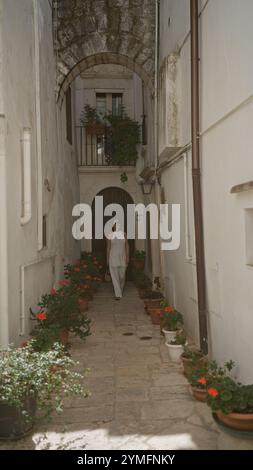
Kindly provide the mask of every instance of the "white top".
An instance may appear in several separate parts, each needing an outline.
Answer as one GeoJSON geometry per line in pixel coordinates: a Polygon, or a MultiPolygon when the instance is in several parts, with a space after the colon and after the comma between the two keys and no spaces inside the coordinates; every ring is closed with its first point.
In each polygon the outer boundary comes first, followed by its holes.
{"type": "Polygon", "coordinates": [[[123,232],[121,231],[116,231],[111,234],[109,238],[111,246],[110,247],[109,263],[111,266],[118,267],[127,267],[126,258],[125,237],[123,232]]]}

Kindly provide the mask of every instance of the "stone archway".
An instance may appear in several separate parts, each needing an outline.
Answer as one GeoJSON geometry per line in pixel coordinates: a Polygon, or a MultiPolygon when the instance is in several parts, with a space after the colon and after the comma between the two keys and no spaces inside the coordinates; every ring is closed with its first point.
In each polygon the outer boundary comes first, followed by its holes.
{"type": "Polygon", "coordinates": [[[155,0],[58,0],[53,3],[54,44],[57,63],[57,86],[61,99],[72,80],[81,72],[95,65],[110,63],[124,65],[137,73],[143,80],[146,85],[152,90],[155,71],[155,0]]]}

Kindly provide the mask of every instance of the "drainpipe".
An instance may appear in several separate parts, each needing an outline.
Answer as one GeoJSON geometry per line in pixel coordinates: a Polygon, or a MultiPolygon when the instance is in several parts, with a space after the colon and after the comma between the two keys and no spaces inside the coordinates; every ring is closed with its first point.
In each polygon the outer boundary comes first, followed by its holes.
{"type": "Polygon", "coordinates": [[[204,353],[208,353],[207,330],[207,315],[206,292],[205,266],[204,253],[203,217],[202,210],[201,180],[200,165],[199,129],[199,48],[198,5],[198,0],[191,0],[190,8],[191,24],[191,114],[192,136],[192,169],[193,191],[194,213],[195,230],[196,260],[197,277],[198,299],[199,326],[200,340],[200,344],[201,348],[204,353]]]}
{"type": "Polygon", "coordinates": [[[39,20],[39,7],[38,0],[33,0],[34,20],[34,55],[35,77],[35,97],[36,119],[36,130],[37,160],[37,219],[38,217],[37,226],[37,234],[38,238],[37,247],[38,251],[43,250],[43,186],[42,179],[43,175],[42,164],[42,144],[41,121],[41,107],[40,84],[40,43],[39,20]]]}
{"type": "Polygon", "coordinates": [[[25,225],[31,220],[32,212],[32,205],[31,182],[31,130],[27,128],[23,130],[22,146],[23,154],[23,181],[24,191],[23,210],[23,214],[21,218],[21,225],[25,225]]]}

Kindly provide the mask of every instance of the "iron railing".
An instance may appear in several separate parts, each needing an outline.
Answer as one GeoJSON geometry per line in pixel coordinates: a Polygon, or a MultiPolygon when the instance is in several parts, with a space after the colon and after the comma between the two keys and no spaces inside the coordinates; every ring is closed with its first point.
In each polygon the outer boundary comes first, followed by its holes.
{"type": "MultiPolygon", "coordinates": [[[[76,126],[77,138],[78,160],[79,166],[119,166],[119,162],[116,162],[113,156],[113,150],[112,146],[110,130],[105,127],[103,133],[92,133],[88,132],[86,126],[76,126]]],[[[132,160],[128,160],[130,161],[124,162],[124,166],[134,166],[135,162],[132,160]]]]}

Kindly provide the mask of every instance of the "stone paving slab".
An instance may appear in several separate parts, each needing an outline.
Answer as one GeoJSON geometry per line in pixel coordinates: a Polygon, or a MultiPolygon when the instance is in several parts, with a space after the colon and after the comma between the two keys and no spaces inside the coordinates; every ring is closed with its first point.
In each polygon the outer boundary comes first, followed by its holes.
{"type": "Polygon", "coordinates": [[[182,372],[182,366],[170,362],[159,327],[153,325],[144,310],[143,303],[138,297],[137,292],[132,284],[127,285],[123,299],[119,302],[114,301],[111,284],[102,286],[91,304],[88,313],[92,321],[91,327],[92,335],[83,342],[77,338],[71,337],[71,354],[79,363],[76,370],[82,371],[87,367],[91,368],[84,381],[85,388],[91,392],[88,398],[73,398],[65,400],[65,409],[62,415],[55,415],[51,423],[35,427],[31,435],[16,442],[0,442],[0,449],[53,449],[132,450],[167,450],[187,449],[191,450],[238,449],[253,449],[253,441],[236,438],[224,433],[215,423],[209,408],[203,403],[198,402],[191,396],[188,383],[182,372]],[[123,333],[133,333],[129,337],[123,333]],[[146,336],[152,339],[141,340],[146,336]]]}

